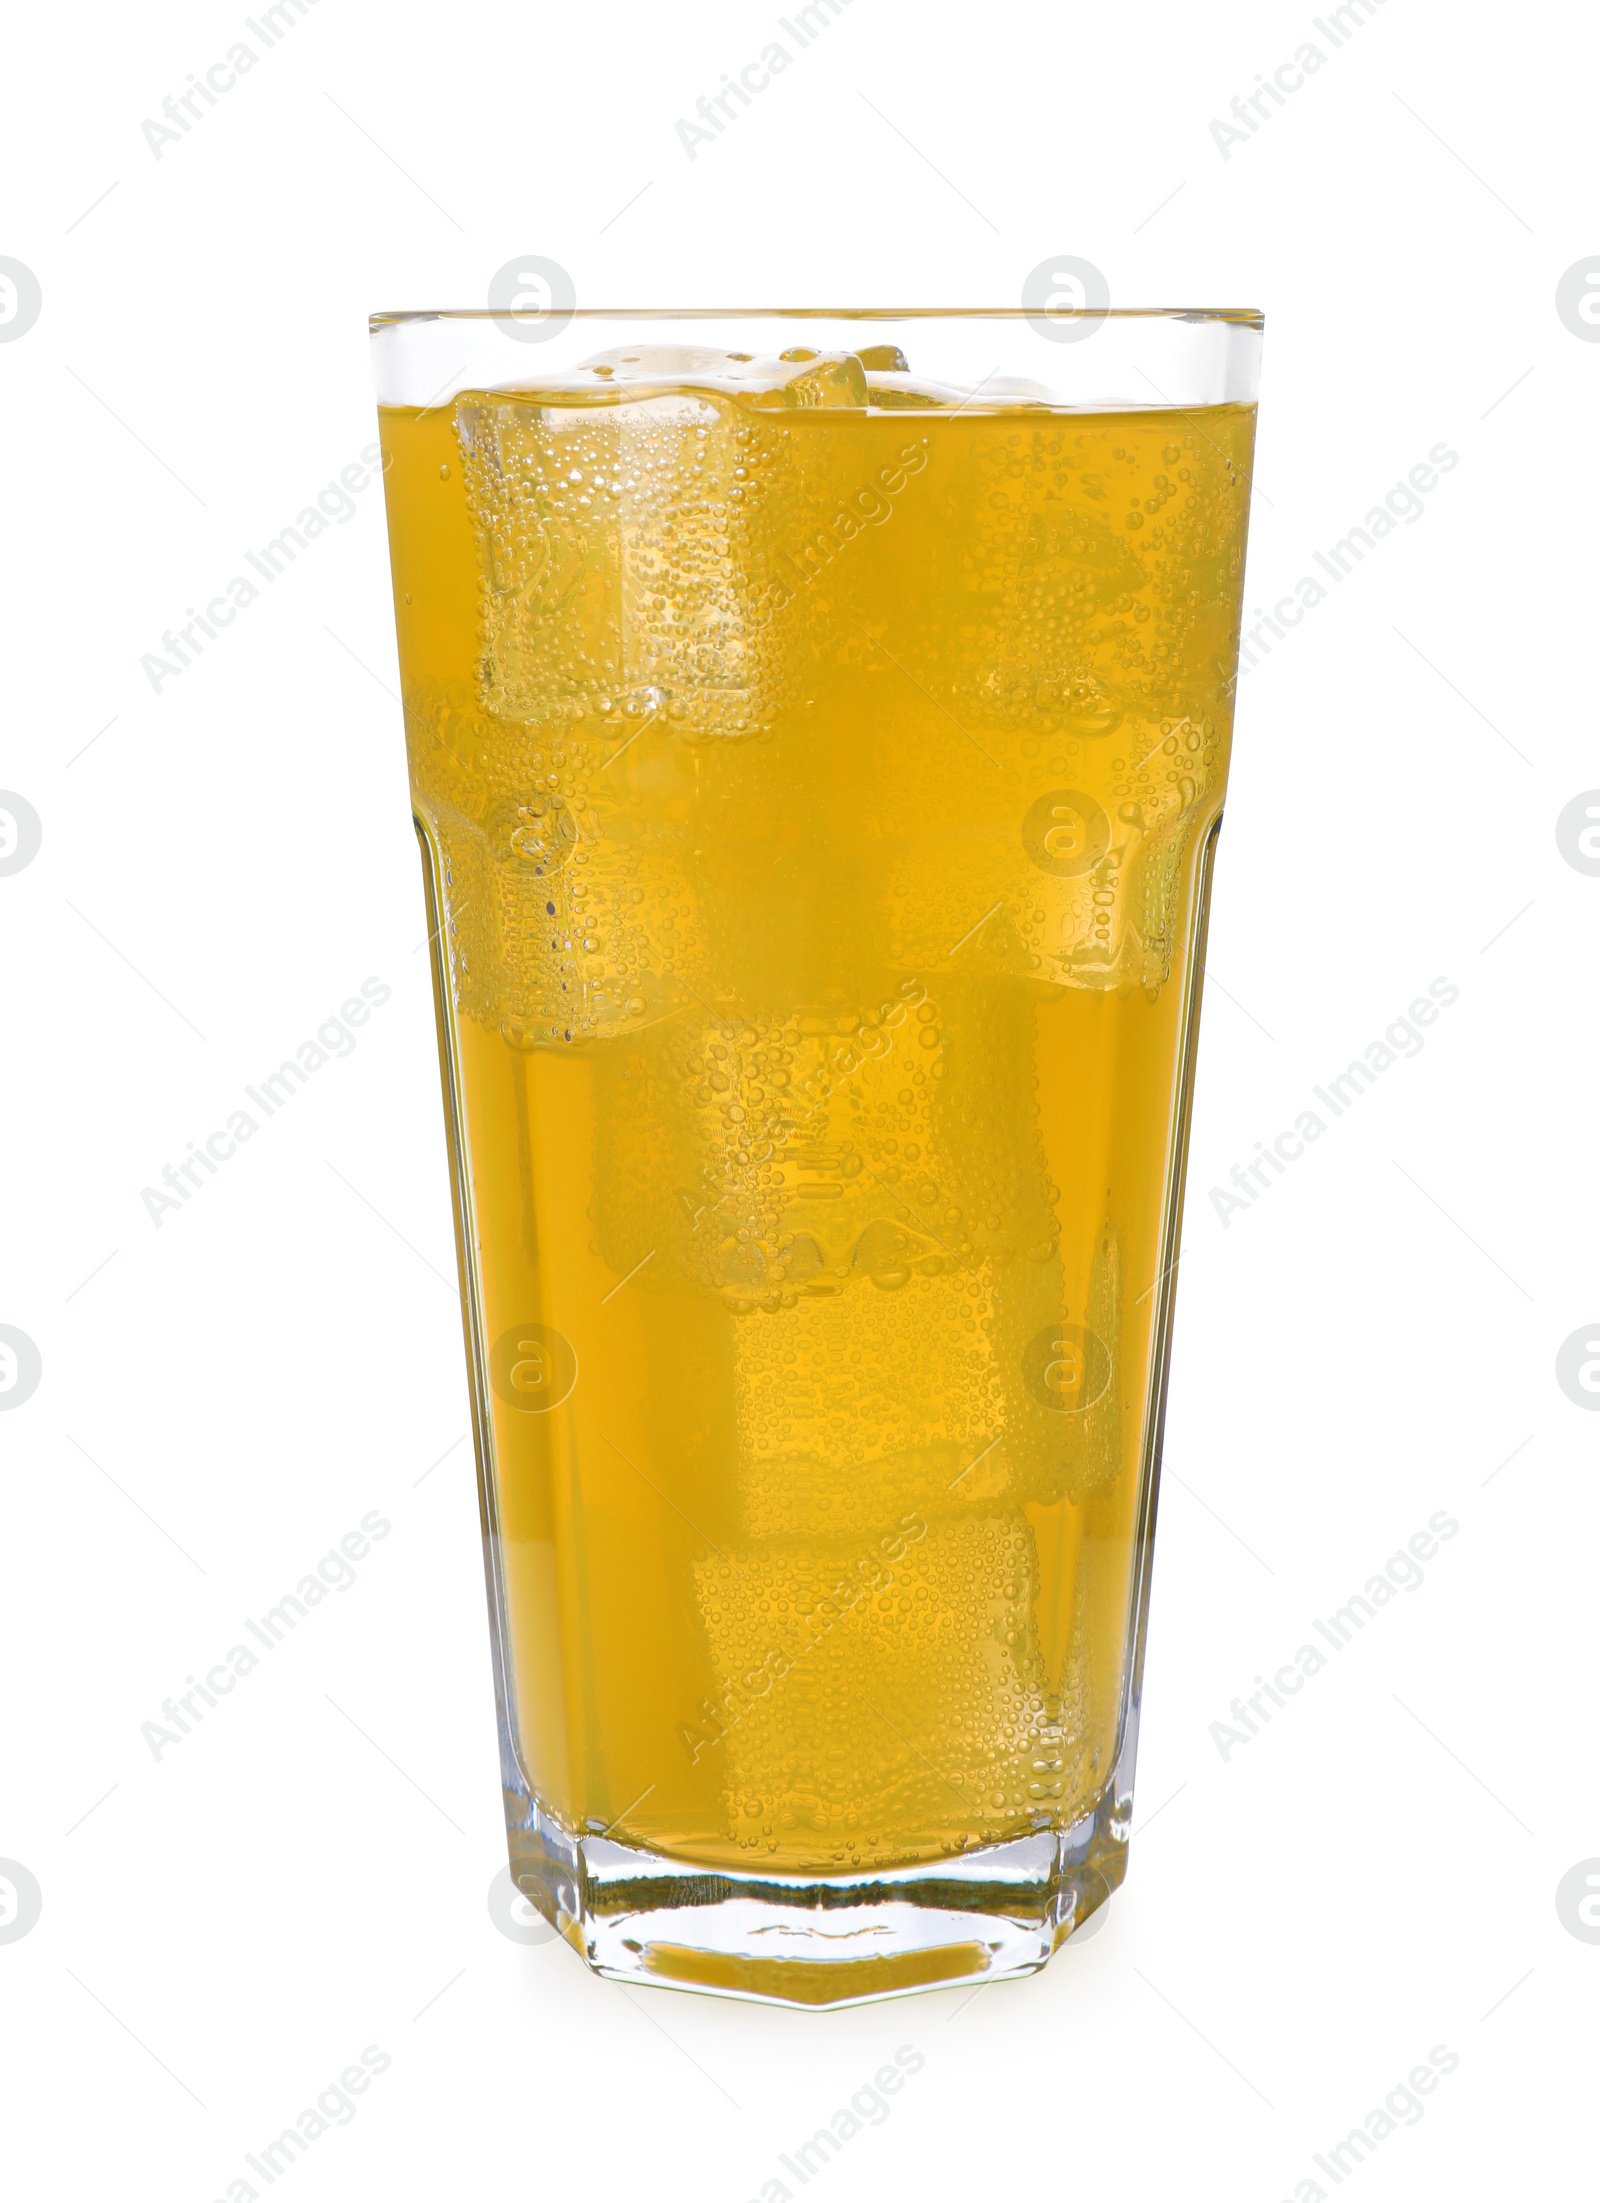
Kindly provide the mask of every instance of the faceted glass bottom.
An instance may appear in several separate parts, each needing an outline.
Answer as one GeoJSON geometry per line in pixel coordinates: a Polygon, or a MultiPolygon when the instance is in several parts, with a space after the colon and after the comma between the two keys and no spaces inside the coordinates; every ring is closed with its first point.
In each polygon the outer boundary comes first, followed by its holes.
{"type": "Polygon", "coordinates": [[[573,1837],[521,1791],[506,1791],[512,1880],[597,1974],[608,1978],[807,2008],[831,2007],[957,1985],[1015,1978],[1034,1972],[1103,1905],[1126,1873],[1130,1788],[1115,1776],[1094,1808],[1071,1826],[977,1849],[952,1859],[852,1876],[748,1874],[703,1866],[595,1834],[573,1837]]]}

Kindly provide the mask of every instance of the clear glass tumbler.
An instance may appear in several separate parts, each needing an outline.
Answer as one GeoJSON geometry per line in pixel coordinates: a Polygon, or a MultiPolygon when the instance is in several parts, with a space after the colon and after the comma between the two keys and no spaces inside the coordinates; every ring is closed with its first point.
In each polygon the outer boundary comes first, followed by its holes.
{"type": "Polygon", "coordinates": [[[817,2006],[1035,1969],[1124,1876],[1202,949],[1231,733],[1261,324],[1256,313],[1042,311],[386,313],[372,322],[411,780],[429,907],[513,1877],[594,1969],[618,1977],[817,2006]]]}

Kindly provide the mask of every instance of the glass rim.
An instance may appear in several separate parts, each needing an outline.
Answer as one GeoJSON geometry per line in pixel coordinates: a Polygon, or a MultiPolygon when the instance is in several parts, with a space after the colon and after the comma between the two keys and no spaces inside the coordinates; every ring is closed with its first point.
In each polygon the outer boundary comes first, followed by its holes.
{"type": "MultiPolygon", "coordinates": [[[[619,320],[674,322],[749,320],[830,320],[881,321],[983,320],[1001,322],[1035,322],[1046,309],[1017,307],[876,307],[854,306],[626,308],[620,307],[578,307],[558,310],[562,320],[596,321],[619,320]]],[[[1050,320],[1155,321],[1214,323],[1264,330],[1264,314],[1260,308],[1095,307],[1049,310],[1050,320]]],[[[467,308],[380,310],[368,314],[369,331],[374,334],[385,328],[432,321],[499,322],[517,318],[515,308],[467,308]]]]}

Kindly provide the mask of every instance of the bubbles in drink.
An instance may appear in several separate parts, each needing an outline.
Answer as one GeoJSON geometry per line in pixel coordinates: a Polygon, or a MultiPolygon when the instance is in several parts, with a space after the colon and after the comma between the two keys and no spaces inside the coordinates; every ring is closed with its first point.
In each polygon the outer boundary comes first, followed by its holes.
{"type": "Polygon", "coordinates": [[[612,347],[572,370],[385,423],[423,524],[395,553],[414,788],[437,882],[485,1337],[501,1344],[490,1388],[517,1685],[540,1794],[578,1826],[650,1795],[631,1823],[706,1856],[795,1867],[953,1855],[1084,1811],[1114,1756],[1178,1068],[1182,981],[1199,843],[1220,799],[1251,414],[1071,413],[1040,387],[939,385],[892,345],[843,354],[799,344],[772,358],[685,347],[612,347]]]}
{"type": "Polygon", "coordinates": [[[713,1749],[727,1790],[730,1834],[739,1848],[768,1855],[806,1845],[830,1864],[867,1863],[895,1855],[895,1829],[940,1826],[954,1853],[1003,1838],[1059,1784],[1060,1730],[1047,1704],[1035,1616],[1039,1588],[1033,1538],[1021,1519],[990,1515],[931,1527],[913,1517],[870,1544],[816,1538],[789,1544],[776,1540],[702,1563],[696,1571],[698,1599],[714,1666],[726,1674],[763,1674],[767,1682],[713,1749]],[[1041,1759],[1050,1779],[1033,1795],[1041,1759]]]}

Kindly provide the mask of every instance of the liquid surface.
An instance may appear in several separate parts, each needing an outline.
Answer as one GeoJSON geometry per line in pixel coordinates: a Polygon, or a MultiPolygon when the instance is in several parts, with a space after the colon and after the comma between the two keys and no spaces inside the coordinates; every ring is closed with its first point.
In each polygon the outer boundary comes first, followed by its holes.
{"type": "Polygon", "coordinates": [[[828,1870],[934,1858],[1076,1818],[1105,1786],[1117,1743],[1185,1028],[1198,862],[1225,780],[1254,410],[1063,412],[1012,386],[949,393],[874,352],[758,362],[700,353],[605,354],[572,377],[381,417],[414,800],[435,877],[486,1395],[514,1726],[529,1781],[561,1821],[716,1863],[828,1870]]]}

